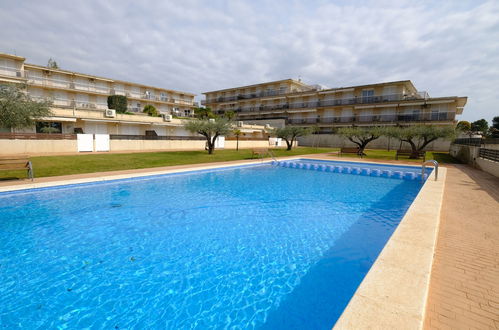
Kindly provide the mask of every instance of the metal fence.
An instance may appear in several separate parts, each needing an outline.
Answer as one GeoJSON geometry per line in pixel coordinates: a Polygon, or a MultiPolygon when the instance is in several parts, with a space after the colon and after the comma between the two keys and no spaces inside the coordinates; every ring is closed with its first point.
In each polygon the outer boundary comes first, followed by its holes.
{"type": "Polygon", "coordinates": [[[479,157],[485,159],[491,160],[494,161],[499,162],[499,150],[490,149],[480,148],[479,151],[479,157]]]}
{"type": "Polygon", "coordinates": [[[499,138],[458,138],[460,139],[455,139],[453,143],[456,144],[481,147],[480,146],[482,145],[491,144],[499,144],[499,138]]]}
{"type": "Polygon", "coordinates": [[[77,138],[76,134],[65,134],[55,133],[51,134],[45,133],[0,133],[0,139],[8,139],[37,140],[73,140],[77,138]]]}
{"type": "Polygon", "coordinates": [[[482,139],[480,138],[457,138],[459,139],[455,139],[453,143],[456,144],[472,146],[477,146],[477,147],[481,146],[482,142],[482,139]]]}
{"type": "Polygon", "coordinates": [[[111,140],[205,140],[205,138],[201,136],[170,136],[138,135],[129,135],[115,134],[111,134],[110,137],[111,140]]]}

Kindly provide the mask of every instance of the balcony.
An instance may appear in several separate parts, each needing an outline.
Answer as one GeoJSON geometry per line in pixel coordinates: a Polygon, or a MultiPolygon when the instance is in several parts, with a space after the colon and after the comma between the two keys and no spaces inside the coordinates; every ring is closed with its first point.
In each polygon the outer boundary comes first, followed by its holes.
{"type": "Polygon", "coordinates": [[[402,101],[420,100],[424,101],[427,95],[426,92],[418,92],[418,94],[411,95],[401,94],[395,94],[375,96],[364,96],[330,100],[310,101],[287,103],[283,103],[271,105],[264,105],[249,107],[244,107],[233,109],[227,109],[226,111],[230,110],[238,112],[241,111],[263,111],[289,109],[306,109],[323,107],[327,107],[347,105],[372,104],[402,101]]]}
{"type": "Polygon", "coordinates": [[[54,88],[67,89],[71,89],[77,91],[83,91],[107,95],[112,94],[112,89],[106,87],[93,85],[94,84],[87,84],[75,82],[67,80],[49,78],[45,77],[31,76],[28,79],[28,84],[32,85],[39,86],[54,88]]]}
{"type": "Polygon", "coordinates": [[[421,122],[444,121],[454,121],[456,113],[454,112],[433,112],[429,113],[409,114],[365,115],[339,116],[292,119],[288,119],[288,124],[315,124],[319,123],[324,124],[361,124],[365,123],[376,124],[399,123],[414,123],[421,122]]]}
{"type": "Polygon", "coordinates": [[[22,71],[15,68],[4,66],[0,66],[0,75],[13,77],[18,78],[23,78],[25,77],[25,73],[22,71]]]}
{"type": "Polygon", "coordinates": [[[240,93],[240,94],[222,97],[216,97],[208,99],[200,104],[206,104],[222,102],[228,102],[242,100],[257,98],[284,95],[289,93],[289,90],[273,90],[256,92],[244,94],[240,93]]]}

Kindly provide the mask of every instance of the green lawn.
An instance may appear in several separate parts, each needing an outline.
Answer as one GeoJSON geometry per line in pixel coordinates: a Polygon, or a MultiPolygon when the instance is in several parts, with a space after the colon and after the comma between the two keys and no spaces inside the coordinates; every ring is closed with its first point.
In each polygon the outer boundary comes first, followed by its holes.
{"type": "MultiPolygon", "coordinates": [[[[216,150],[214,154],[210,155],[203,151],[152,152],[148,153],[102,154],[90,154],[59,156],[53,156],[31,157],[36,177],[43,177],[98,172],[159,167],[166,166],[226,161],[251,159],[251,149],[243,149],[238,151],[232,150],[216,150]]],[[[275,148],[274,153],[277,157],[329,152],[339,149],[327,148],[298,147],[290,151],[275,148]]],[[[367,157],[363,159],[385,159],[394,160],[396,151],[376,150],[366,150],[367,157]]],[[[427,159],[435,159],[441,163],[454,163],[457,161],[447,153],[435,152],[427,152],[427,159]]],[[[22,178],[26,177],[25,171],[13,171],[9,172],[0,172],[0,179],[13,178],[17,177],[22,178]]],[[[421,160],[410,160],[416,162],[421,162],[421,160]]]]}

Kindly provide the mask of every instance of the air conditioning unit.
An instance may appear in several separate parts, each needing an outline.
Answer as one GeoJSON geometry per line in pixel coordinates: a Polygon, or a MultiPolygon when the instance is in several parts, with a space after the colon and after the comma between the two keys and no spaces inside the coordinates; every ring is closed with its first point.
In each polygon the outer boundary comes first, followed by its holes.
{"type": "Polygon", "coordinates": [[[164,121],[166,122],[170,122],[172,119],[172,115],[168,114],[163,114],[161,115],[164,121]]]}
{"type": "Polygon", "coordinates": [[[105,117],[112,118],[116,117],[116,110],[112,109],[106,109],[105,112],[105,117]]]}
{"type": "Polygon", "coordinates": [[[243,121],[238,121],[237,123],[237,127],[242,127],[243,125],[243,121]]]}

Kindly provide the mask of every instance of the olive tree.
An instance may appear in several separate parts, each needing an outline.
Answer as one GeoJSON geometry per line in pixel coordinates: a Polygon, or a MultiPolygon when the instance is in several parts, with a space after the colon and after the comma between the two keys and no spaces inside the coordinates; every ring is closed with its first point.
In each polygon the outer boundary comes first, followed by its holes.
{"type": "Polygon", "coordinates": [[[206,118],[204,119],[197,119],[189,120],[184,122],[184,126],[188,131],[199,134],[205,137],[207,141],[207,149],[209,154],[213,153],[215,146],[215,142],[218,137],[222,135],[226,135],[230,133],[232,129],[232,123],[225,118],[212,118],[210,119],[206,118]]]}
{"type": "Polygon", "coordinates": [[[196,107],[198,108],[194,108],[194,114],[196,118],[201,119],[205,119],[214,118],[216,117],[211,108],[207,107],[196,107]]]}
{"type": "Polygon", "coordinates": [[[36,118],[45,117],[52,115],[50,108],[51,102],[47,100],[41,101],[34,101],[27,93],[24,85],[9,84],[9,85],[0,86],[0,127],[15,129],[31,127],[35,124],[36,118]]]}
{"type": "Polygon", "coordinates": [[[359,155],[365,155],[364,151],[368,144],[386,134],[386,128],[382,127],[369,127],[365,128],[357,127],[347,127],[343,128],[339,128],[337,132],[340,135],[347,138],[347,139],[355,144],[359,147],[359,155]]]}
{"type": "Polygon", "coordinates": [[[157,109],[152,105],[149,104],[144,107],[143,112],[144,113],[148,114],[149,116],[158,117],[159,115],[159,113],[157,109]]]}
{"type": "Polygon", "coordinates": [[[284,139],[287,145],[287,151],[291,150],[294,143],[297,137],[305,136],[313,133],[314,128],[308,127],[287,126],[282,128],[276,128],[270,133],[276,137],[284,139]]]}
{"type": "Polygon", "coordinates": [[[110,109],[115,109],[117,113],[126,113],[128,109],[127,110],[128,102],[127,97],[123,95],[109,95],[107,101],[109,110],[110,109]]]}
{"type": "Polygon", "coordinates": [[[412,152],[409,158],[414,159],[418,159],[419,152],[423,151],[426,146],[432,142],[440,138],[446,139],[450,139],[454,138],[456,133],[454,127],[448,126],[414,125],[416,126],[402,127],[395,127],[387,128],[387,135],[398,139],[403,142],[407,142],[411,147],[412,152]]]}

